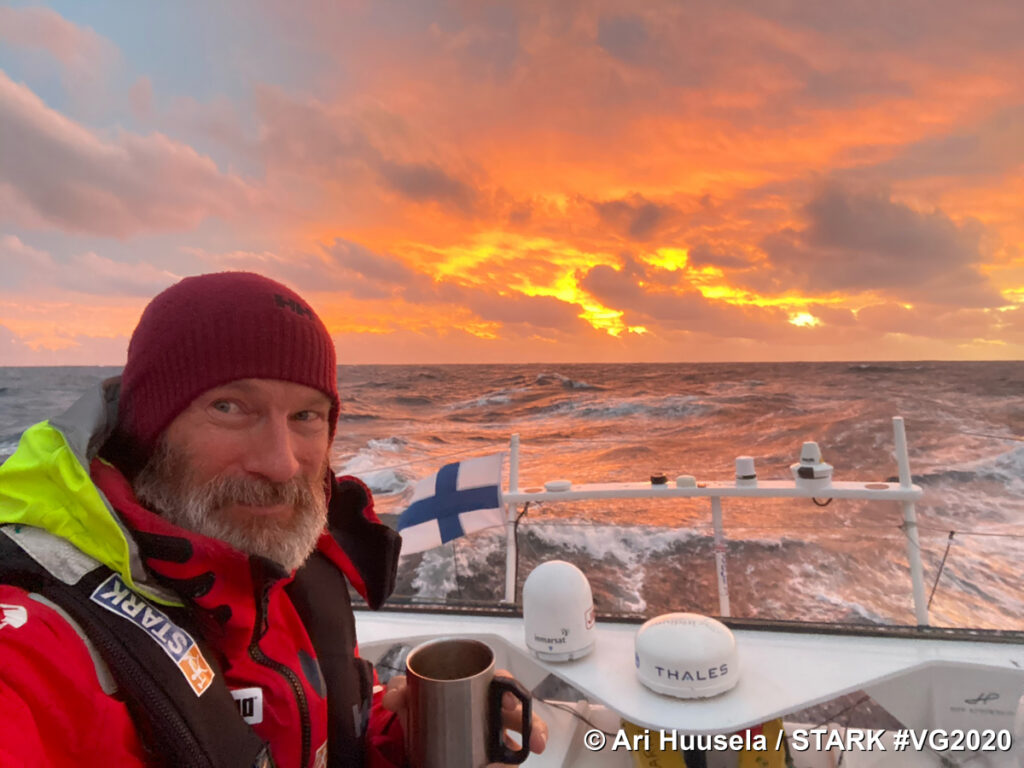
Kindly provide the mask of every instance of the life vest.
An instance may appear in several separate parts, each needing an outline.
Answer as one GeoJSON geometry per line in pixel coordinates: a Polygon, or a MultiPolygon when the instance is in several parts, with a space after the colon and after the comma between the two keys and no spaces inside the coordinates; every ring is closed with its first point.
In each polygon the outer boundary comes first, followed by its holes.
{"type": "MultiPolygon", "coordinates": [[[[67,612],[107,666],[155,763],[202,768],[271,768],[274,764],[268,748],[245,722],[211,651],[187,608],[156,604],[128,587],[119,575],[48,532],[30,526],[8,525],[0,527],[0,582],[40,595],[67,612]]],[[[364,734],[369,711],[374,674],[371,663],[357,656],[347,579],[320,547],[285,588],[316,649],[315,671],[306,677],[319,677],[328,701],[328,766],[361,766],[365,753],[364,734]]],[[[366,501],[360,485],[343,483],[336,486],[335,504],[366,501]]],[[[397,536],[385,535],[373,550],[382,565],[397,558],[397,536]]],[[[391,588],[384,583],[368,596],[375,608],[391,588]]],[[[335,536],[344,539],[359,522],[350,519],[335,536]]]]}
{"type": "MultiPolygon", "coordinates": [[[[113,676],[148,749],[164,764],[213,768],[270,768],[274,765],[268,749],[241,717],[214,657],[197,632],[186,629],[184,611],[159,607],[132,591],[114,571],[98,563],[86,573],[70,575],[65,569],[60,578],[47,568],[57,562],[38,562],[19,545],[19,537],[30,536],[38,543],[40,537],[52,536],[40,530],[15,530],[19,526],[4,526],[0,540],[0,582],[43,596],[64,610],[81,628],[113,676]]],[[[49,551],[59,557],[59,545],[49,551]]],[[[42,547],[31,548],[38,555],[42,547]]]]}

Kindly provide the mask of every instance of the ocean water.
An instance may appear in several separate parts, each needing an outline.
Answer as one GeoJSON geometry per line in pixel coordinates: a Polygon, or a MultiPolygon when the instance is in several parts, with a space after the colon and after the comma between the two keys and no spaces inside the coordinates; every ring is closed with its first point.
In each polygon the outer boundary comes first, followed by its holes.
{"type": "MultiPolygon", "coordinates": [[[[452,460],[506,449],[513,432],[521,438],[520,488],[564,478],[579,482],[647,480],[652,473],[691,474],[702,480],[729,480],[738,454],[755,457],[759,479],[786,479],[803,441],[816,439],[837,480],[886,480],[896,476],[891,417],[905,417],[913,478],[926,492],[918,507],[926,591],[932,593],[931,622],[940,625],[1024,630],[1024,362],[915,362],[905,363],[359,366],[339,367],[342,413],[331,455],[336,472],[360,476],[374,489],[377,511],[391,516],[404,509],[416,480],[452,460]]],[[[725,499],[723,506],[733,616],[857,623],[914,624],[902,514],[896,503],[836,500],[822,508],[807,500],[725,499]]],[[[701,500],[627,500],[531,505],[519,527],[519,582],[541,561],[558,558],[576,563],[589,577],[600,612],[653,615],[672,610],[718,613],[709,501],[701,500]]],[[[403,560],[396,600],[494,601],[503,595],[504,538],[496,529],[403,560]]],[[[26,426],[56,414],[117,368],[0,368],[0,459],[10,454],[26,426]]]]}

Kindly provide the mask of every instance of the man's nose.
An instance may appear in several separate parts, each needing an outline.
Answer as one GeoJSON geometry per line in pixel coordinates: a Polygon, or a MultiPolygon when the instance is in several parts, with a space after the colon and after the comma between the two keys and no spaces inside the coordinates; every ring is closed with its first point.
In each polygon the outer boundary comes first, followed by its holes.
{"type": "Polygon", "coordinates": [[[287,418],[275,416],[267,416],[252,436],[252,443],[246,453],[245,469],[249,472],[260,475],[274,482],[285,482],[295,477],[300,468],[295,442],[295,437],[290,429],[287,418]]]}

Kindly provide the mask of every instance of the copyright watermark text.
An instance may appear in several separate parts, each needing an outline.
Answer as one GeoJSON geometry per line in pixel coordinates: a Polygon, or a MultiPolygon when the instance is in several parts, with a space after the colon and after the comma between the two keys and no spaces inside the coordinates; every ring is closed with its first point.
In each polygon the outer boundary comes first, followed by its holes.
{"type": "MultiPolygon", "coordinates": [[[[926,748],[940,752],[1008,752],[1012,746],[1012,734],[1007,730],[974,729],[940,730],[900,729],[896,730],[851,728],[841,729],[816,728],[792,730],[787,746],[795,752],[812,751],[920,751],[926,748]]],[[[705,751],[781,751],[786,743],[786,733],[780,728],[774,735],[771,743],[763,733],[695,734],[663,729],[654,730],[629,727],[611,733],[595,728],[586,731],[583,738],[585,748],[594,752],[603,750],[635,752],[700,750],[705,751]]]]}

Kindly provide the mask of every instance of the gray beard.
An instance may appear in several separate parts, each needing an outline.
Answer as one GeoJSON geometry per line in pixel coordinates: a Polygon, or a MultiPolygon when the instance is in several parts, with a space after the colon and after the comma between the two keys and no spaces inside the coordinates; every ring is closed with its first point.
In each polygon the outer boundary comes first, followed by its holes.
{"type": "MultiPolygon", "coordinates": [[[[297,477],[282,484],[260,478],[236,476],[216,477],[198,486],[194,481],[194,473],[185,454],[170,448],[162,438],[155,452],[132,483],[137,499],[173,524],[198,534],[222,541],[242,552],[267,558],[277,563],[290,572],[301,566],[313,551],[327,521],[327,502],[323,490],[311,488],[305,477],[297,477]],[[290,505],[295,512],[287,519],[257,516],[242,518],[225,516],[221,510],[233,504],[252,506],[290,505]]],[[[327,471],[326,457],[323,472],[327,471]]]]}

